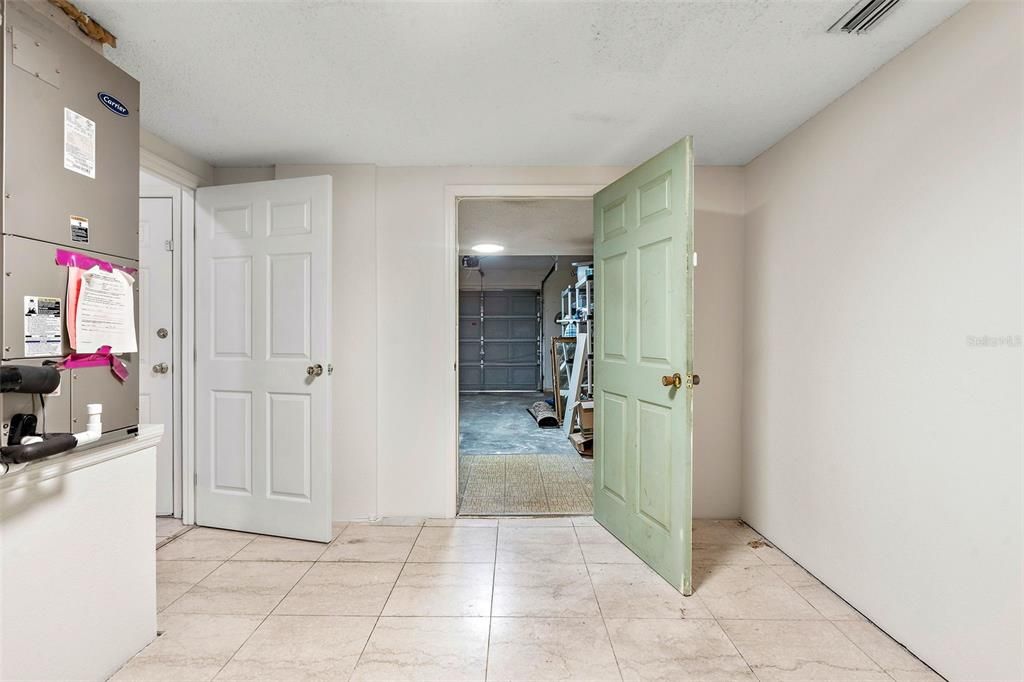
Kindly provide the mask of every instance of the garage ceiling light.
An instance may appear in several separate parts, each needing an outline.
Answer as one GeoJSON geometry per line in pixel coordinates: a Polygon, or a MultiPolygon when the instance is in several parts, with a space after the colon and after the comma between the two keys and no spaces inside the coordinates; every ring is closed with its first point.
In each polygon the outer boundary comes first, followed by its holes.
{"type": "Polygon", "coordinates": [[[501,252],[505,249],[503,245],[491,243],[480,243],[472,246],[471,249],[475,252],[488,254],[501,252]]]}

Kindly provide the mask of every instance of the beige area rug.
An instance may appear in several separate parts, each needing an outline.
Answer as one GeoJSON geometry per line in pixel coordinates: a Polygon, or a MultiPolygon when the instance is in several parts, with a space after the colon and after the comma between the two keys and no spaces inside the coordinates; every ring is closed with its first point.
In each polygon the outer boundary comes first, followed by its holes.
{"type": "Polygon", "coordinates": [[[525,454],[521,455],[460,455],[459,482],[459,514],[466,515],[576,514],[592,514],[593,461],[574,454],[525,454]]]}

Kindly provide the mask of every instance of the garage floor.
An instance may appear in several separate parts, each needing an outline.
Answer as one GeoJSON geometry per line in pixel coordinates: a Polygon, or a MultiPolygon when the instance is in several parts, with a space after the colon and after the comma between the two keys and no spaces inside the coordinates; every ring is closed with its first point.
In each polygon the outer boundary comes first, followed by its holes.
{"type": "Polygon", "coordinates": [[[577,454],[560,428],[540,428],[526,410],[535,402],[545,399],[545,394],[538,393],[470,393],[460,394],[460,455],[549,454],[577,454]]]}
{"type": "Polygon", "coordinates": [[[541,429],[525,409],[543,397],[542,393],[483,393],[460,395],[460,427],[459,514],[466,515],[538,514],[588,514],[592,512],[592,460],[580,457],[569,443],[561,429],[541,429]]]}

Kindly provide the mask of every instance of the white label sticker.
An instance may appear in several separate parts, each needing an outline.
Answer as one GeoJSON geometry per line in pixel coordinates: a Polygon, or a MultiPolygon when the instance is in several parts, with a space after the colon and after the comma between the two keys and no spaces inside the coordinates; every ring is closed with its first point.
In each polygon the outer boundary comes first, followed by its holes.
{"type": "Polygon", "coordinates": [[[70,109],[64,108],[64,168],[95,180],[95,169],[96,129],[95,122],[70,109]]]}
{"type": "Polygon", "coordinates": [[[73,242],[84,243],[89,243],[89,222],[87,218],[79,216],[70,215],[70,237],[73,242]]]}
{"type": "Polygon", "coordinates": [[[61,314],[61,299],[50,297],[41,297],[25,296],[24,301],[24,357],[42,357],[57,356],[61,354],[62,319],[61,314]]]}

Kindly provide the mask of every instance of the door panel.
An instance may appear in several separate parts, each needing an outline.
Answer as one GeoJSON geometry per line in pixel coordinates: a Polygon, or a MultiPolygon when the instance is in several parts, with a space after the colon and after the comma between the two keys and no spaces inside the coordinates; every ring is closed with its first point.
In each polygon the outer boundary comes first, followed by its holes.
{"type": "Polygon", "coordinates": [[[692,141],[686,138],[596,194],[594,203],[595,279],[600,292],[596,302],[597,339],[595,345],[595,448],[594,517],[675,587],[688,595],[691,591],[691,548],[692,390],[684,380],[692,371],[692,308],[693,176],[692,141]],[[662,377],[679,372],[685,383],[680,389],[662,384],[662,377]]]}
{"type": "Polygon", "coordinates": [[[327,176],[204,188],[197,192],[196,243],[196,291],[210,294],[197,300],[197,371],[196,388],[197,466],[196,521],[201,525],[327,542],[331,537],[331,440],[329,351],[331,290],[331,179],[327,176]],[[323,374],[308,373],[319,363],[323,374]]]}
{"type": "Polygon", "coordinates": [[[139,369],[140,393],[138,423],[156,423],[165,425],[164,435],[157,447],[156,464],[156,515],[170,515],[174,513],[174,449],[173,378],[176,368],[173,362],[174,329],[173,324],[173,254],[168,247],[173,238],[173,201],[169,196],[140,198],[139,247],[140,259],[138,276],[139,294],[139,369]],[[157,333],[160,328],[168,331],[162,339],[157,333]],[[165,365],[168,371],[161,371],[165,365]]]}

